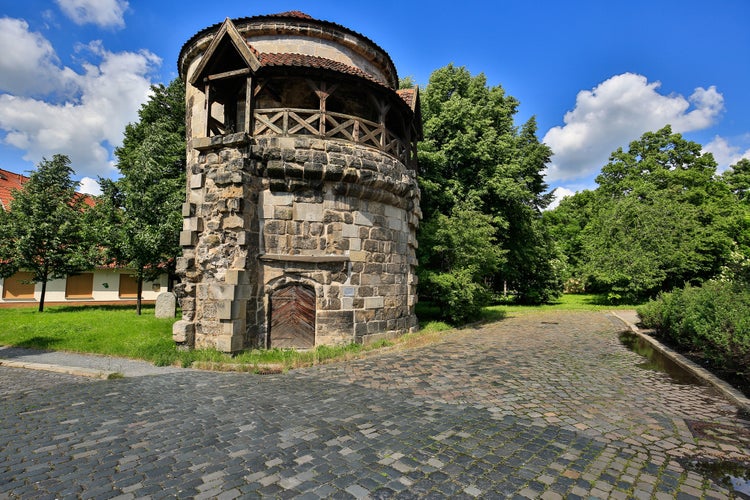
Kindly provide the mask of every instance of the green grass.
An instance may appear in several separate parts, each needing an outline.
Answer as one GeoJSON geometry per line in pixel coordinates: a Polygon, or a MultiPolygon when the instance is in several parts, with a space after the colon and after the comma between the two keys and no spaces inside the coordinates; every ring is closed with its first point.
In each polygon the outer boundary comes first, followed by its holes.
{"type": "Polygon", "coordinates": [[[154,306],[144,306],[142,315],[137,317],[133,306],[51,306],[42,313],[37,312],[36,308],[0,308],[0,345],[5,345],[38,349],[109,355],[150,361],[158,365],[202,366],[214,369],[225,367],[245,371],[260,371],[285,369],[321,363],[334,359],[345,359],[363,352],[392,345],[390,341],[382,341],[366,346],[355,344],[340,346],[320,346],[310,351],[300,351],[289,349],[251,350],[233,356],[214,350],[179,351],[171,338],[172,324],[177,320],[154,318],[154,306]]]}
{"type": "Polygon", "coordinates": [[[167,353],[177,350],[171,338],[171,327],[175,320],[154,318],[154,306],[144,306],[142,316],[136,315],[134,306],[53,306],[40,313],[34,308],[20,308],[0,309],[0,344],[31,348],[101,354],[148,360],[156,362],[167,353]]]}
{"type": "MultiPolygon", "coordinates": [[[[312,350],[300,351],[290,349],[250,350],[233,356],[213,350],[179,351],[171,338],[172,323],[176,320],[154,318],[154,306],[144,306],[142,315],[137,317],[133,306],[51,306],[43,313],[38,313],[35,308],[18,308],[0,309],[0,345],[4,345],[63,351],[100,354],[147,360],[157,365],[170,365],[193,366],[220,370],[225,369],[262,372],[277,371],[323,363],[333,360],[350,359],[384,347],[412,348],[432,343],[449,334],[453,327],[439,318],[439,310],[428,303],[418,303],[417,314],[420,319],[420,331],[391,341],[383,341],[367,346],[352,344],[341,346],[320,346],[312,350]]],[[[539,306],[495,305],[483,309],[482,321],[497,321],[509,316],[547,311],[576,310],[594,311],[616,309],[631,309],[635,306],[613,306],[605,303],[601,297],[592,295],[566,295],[552,304],[539,306]]]]}
{"type": "Polygon", "coordinates": [[[556,311],[592,311],[615,310],[624,310],[635,309],[639,304],[629,304],[613,305],[607,301],[606,296],[590,294],[565,294],[553,303],[536,306],[527,306],[511,304],[507,304],[495,305],[484,308],[483,313],[483,319],[491,321],[504,318],[510,315],[526,314],[535,312],[556,311]]]}

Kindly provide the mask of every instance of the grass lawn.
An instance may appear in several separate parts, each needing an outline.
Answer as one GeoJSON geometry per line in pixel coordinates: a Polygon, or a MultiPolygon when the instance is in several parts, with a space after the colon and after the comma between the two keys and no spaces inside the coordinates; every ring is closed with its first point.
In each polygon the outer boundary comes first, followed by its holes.
{"type": "MultiPolygon", "coordinates": [[[[172,325],[177,319],[155,319],[153,306],[144,306],[142,316],[136,316],[134,306],[50,306],[41,314],[34,308],[18,308],[0,309],[0,345],[110,355],[150,361],[158,365],[194,366],[213,369],[227,369],[243,371],[273,371],[311,365],[335,359],[347,359],[360,356],[365,352],[389,346],[409,348],[432,343],[451,330],[452,326],[437,319],[439,311],[429,304],[420,303],[417,307],[421,331],[390,341],[384,341],[368,346],[355,344],[334,347],[320,346],[314,350],[300,351],[286,349],[252,350],[232,356],[212,350],[182,351],[177,349],[171,337],[172,325]]],[[[553,304],[538,306],[497,305],[484,308],[482,321],[497,321],[509,316],[551,310],[592,310],[631,309],[636,306],[613,306],[602,303],[599,297],[591,295],[565,295],[553,304]]]]}
{"type": "Polygon", "coordinates": [[[0,345],[9,345],[29,348],[103,354],[158,362],[164,354],[176,350],[171,337],[171,329],[175,319],[154,318],[154,306],[143,305],[143,315],[136,315],[134,306],[49,306],[41,314],[33,307],[0,309],[0,345]]]}

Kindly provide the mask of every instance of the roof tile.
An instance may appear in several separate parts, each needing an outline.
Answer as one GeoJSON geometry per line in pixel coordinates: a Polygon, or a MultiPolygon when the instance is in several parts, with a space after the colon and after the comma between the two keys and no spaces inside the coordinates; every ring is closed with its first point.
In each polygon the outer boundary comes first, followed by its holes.
{"type": "Polygon", "coordinates": [[[387,86],[385,82],[371,74],[360,69],[340,62],[316,56],[292,53],[260,53],[260,61],[262,66],[282,66],[299,67],[316,68],[330,70],[367,79],[380,85],[387,86]]]}

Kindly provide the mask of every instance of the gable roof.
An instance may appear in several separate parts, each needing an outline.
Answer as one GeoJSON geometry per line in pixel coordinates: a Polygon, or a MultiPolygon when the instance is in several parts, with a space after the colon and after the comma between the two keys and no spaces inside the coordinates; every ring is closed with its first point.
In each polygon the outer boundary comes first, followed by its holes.
{"type": "Polygon", "coordinates": [[[214,56],[227,50],[233,50],[235,54],[235,58],[239,58],[234,70],[247,68],[254,72],[261,66],[257,56],[257,52],[250,47],[246,42],[230,19],[226,18],[216,35],[211,42],[191,79],[190,84],[195,85],[202,81],[204,76],[209,72],[211,65],[216,62],[214,56]]]}

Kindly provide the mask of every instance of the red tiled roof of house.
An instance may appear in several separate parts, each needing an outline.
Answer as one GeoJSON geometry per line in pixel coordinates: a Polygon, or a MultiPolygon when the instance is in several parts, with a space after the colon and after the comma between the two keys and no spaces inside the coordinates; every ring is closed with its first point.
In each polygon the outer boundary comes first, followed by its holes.
{"type": "Polygon", "coordinates": [[[10,210],[10,203],[12,199],[12,190],[16,189],[21,189],[23,184],[28,181],[28,177],[5,170],[0,169],[0,208],[6,210],[10,210]]]}
{"type": "Polygon", "coordinates": [[[410,88],[408,89],[401,89],[397,90],[397,93],[406,104],[414,111],[415,106],[415,102],[417,94],[417,88],[410,88]]]}
{"type": "MultiPolygon", "coordinates": [[[[20,190],[29,179],[29,177],[11,172],[6,170],[0,169],[0,209],[9,210],[11,202],[13,198],[12,193],[13,190],[20,190]]],[[[95,201],[91,195],[80,193],[76,193],[75,198],[79,199],[83,198],[83,200],[89,207],[93,207],[95,205],[95,201]]]]}
{"type": "Polygon", "coordinates": [[[302,67],[323,69],[330,70],[367,79],[382,86],[388,86],[385,82],[366,72],[358,68],[339,62],[316,56],[292,53],[260,53],[260,61],[262,66],[279,66],[302,67]]]}

